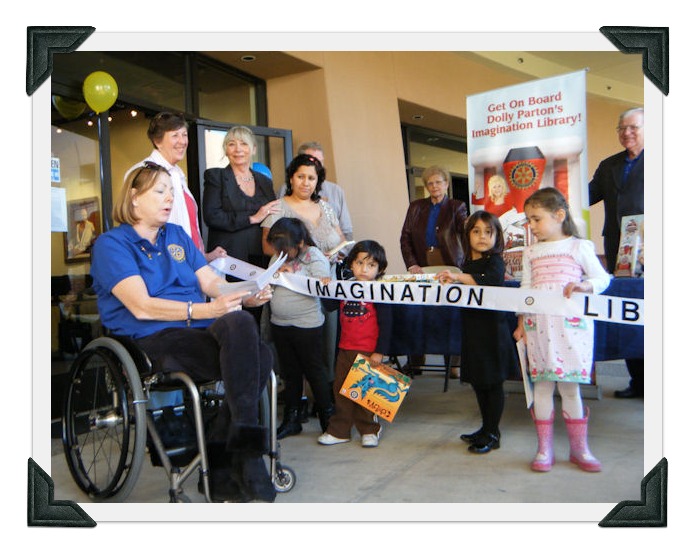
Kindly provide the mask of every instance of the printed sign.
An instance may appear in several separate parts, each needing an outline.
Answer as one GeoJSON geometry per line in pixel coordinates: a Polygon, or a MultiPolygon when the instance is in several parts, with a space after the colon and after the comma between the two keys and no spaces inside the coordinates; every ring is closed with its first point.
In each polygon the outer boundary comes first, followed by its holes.
{"type": "Polygon", "coordinates": [[[51,161],[51,183],[61,183],[60,168],[60,159],[52,156],[51,161]]]}
{"type": "Polygon", "coordinates": [[[468,126],[468,152],[469,174],[472,178],[470,205],[472,211],[483,209],[498,216],[504,232],[506,272],[506,279],[519,281],[521,277],[520,254],[533,240],[528,230],[523,208],[525,200],[539,188],[554,187],[561,191],[569,203],[573,218],[582,236],[586,237],[586,224],[583,219],[588,209],[586,142],[586,79],[585,70],[555,77],[533,81],[469,96],[467,100],[468,126]]]}

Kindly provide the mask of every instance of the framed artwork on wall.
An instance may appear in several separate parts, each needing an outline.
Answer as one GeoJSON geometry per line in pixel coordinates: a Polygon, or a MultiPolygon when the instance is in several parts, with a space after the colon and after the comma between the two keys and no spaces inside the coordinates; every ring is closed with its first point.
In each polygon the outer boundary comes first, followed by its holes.
{"type": "Polygon", "coordinates": [[[68,230],[64,235],[65,263],[77,263],[91,260],[91,249],[94,242],[101,231],[100,210],[98,197],[91,197],[67,202],[68,230]]]}

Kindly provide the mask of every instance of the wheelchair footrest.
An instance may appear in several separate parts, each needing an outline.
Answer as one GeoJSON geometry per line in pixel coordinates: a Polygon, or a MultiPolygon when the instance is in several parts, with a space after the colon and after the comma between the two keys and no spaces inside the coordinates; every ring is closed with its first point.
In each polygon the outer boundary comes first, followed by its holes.
{"type": "MultiPolygon", "coordinates": [[[[166,406],[152,410],[148,410],[153,419],[156,430],[164,446],[166,454],[169,458],[172,465],[180,467],[184,466],[191,462],[198,452],[195,428],[184,404],[179,406],[166,406]]],[[[148,448],[153,466],[163,466],[159,453],[150,437],[148,435],[148,448]]]]}

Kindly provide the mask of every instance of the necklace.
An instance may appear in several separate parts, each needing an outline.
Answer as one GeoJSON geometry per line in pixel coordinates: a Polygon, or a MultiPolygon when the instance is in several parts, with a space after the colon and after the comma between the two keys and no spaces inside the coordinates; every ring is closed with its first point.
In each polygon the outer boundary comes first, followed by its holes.
{"type": "Polygon", "coordinates": [[[241,177],[235,174],[237,181],[241,182],[242,183],[248,183],[252,181],[253,181],[253,176],[254,175],[250,174],[247,176],[241,177]]]}

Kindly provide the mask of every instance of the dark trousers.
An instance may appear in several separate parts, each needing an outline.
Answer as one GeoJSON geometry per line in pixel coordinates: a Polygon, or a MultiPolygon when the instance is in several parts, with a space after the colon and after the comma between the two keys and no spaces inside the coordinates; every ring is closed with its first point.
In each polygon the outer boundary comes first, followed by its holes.
{"type": "Polygon", "coordinates": [[[634,358],[632,359],[625,359],[627,368],[631,378],[630,387],[637,392],[644,392],[644,358],[634,358]]]}
{"type": "Polygon", "coordinates": [[[252,315],[242,310],[229,313],[213,322],[207,329],[185,328],[170,328],[136,341],[151,359],[156,369],[167,372],[183,371],[197,381],[221,379],[224,383],[226,404],[231,415],[231,424],[227,430],[228,445],[234,440],[239,427],[258,426],[260,396],[267,384],[272,365],[271,351],[259,338],[258,327],[252,315]]]}
{"type": "Polygon", "coordinates": [[[488,385],[473,385],[474,390],[481,414],[482,420],[482,430],[487,433],[491,433],[500,436],[499,425],[502,415],[504,407],[504,396],[503,383],[488,385]]]}
{"type": "Polygon", "coordinates": [[[331,417],[327,432],[337,438],[350,438],[353,424],[360,435],[371,434],[378,434],[381,427],[373,413],[346,397],[340,394],[340,390],[359,351],[338,350],[335,372],[335,379],[333,387],[334,392],[336,413],[331,417]]]}
{"type": "Polygon", "coordinates": [[[281,361],[282,375],[285,386],[285,398],[286,408],[298,408],[301,402],[304,377],[311,387],[315,402],[320,410],[328,408],[332,403],[330,396],[330,388],[326,377],[323,344],[323,327],[303,328],[291,326],[279,326],[271,323],[272,337],[278,356],[281,361]]]}

